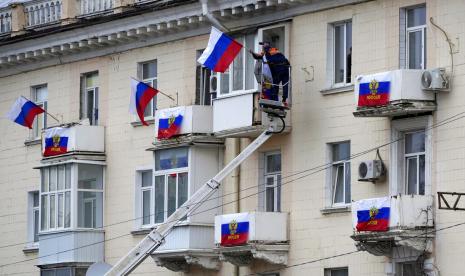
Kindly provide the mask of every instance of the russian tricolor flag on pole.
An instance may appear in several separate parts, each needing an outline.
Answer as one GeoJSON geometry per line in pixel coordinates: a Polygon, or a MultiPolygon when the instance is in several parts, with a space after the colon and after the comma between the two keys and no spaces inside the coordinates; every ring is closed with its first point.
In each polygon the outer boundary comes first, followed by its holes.
{"type": "Polygon", "coordinates": [[[219,72],[224,73],[237,55],[239,53],[243,46],[239,43],[220,31],[214,27],[212,28],[208,44],[206,48],[200,57],[199,56],[198,62],[208,68],[215,72],[219,72]]]}
{"type": "Polygon", "coordinates": [[[38,114],[45,112],[42,108],[38,106],[31,101],[21,96],[15,102],[8,113],[7,116],[10,120],[28,128],[32,130],[32,125],[35,118],[38,114]]]}
{"type": "Polygon", "coordinates": [[[240,245],[244,244],[248,242],[249,230],[249,223],[250,219],[249,217],[249,213],[239,213],[226,215],[221,216],[221,246],[233,246],[240,245]]]}
{"type": "Polygon", "coordinates": [[[361,200],[353,203],[356,211],[357,218],[356,231],[388,231],[389,226],[390,210],[390,197],[384,197],[380,198],[376,198],[361,200]]]}
{"type": "Polygon", "coordinates": [[[131,113],[138,116],[142,124],[148,126],[144,119],[144,111],[146,107],[150,101],[159,91],[156,89],[143,82],[138,81],[134,79],[131,79],[131,93],[130,106],[129,108],[131,113]]]}

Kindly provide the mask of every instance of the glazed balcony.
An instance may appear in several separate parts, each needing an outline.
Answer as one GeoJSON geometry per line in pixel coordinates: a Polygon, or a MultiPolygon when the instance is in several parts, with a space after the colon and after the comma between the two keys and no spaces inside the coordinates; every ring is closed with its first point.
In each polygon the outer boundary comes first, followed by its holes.
{"type": "Polygon", "coordinates": [[[421,79],[423,70],[402,69],[393,71],[369,75],[358,76],[355,81],[355,99],[357,108],[353,113],[355,117],[389,117],[413,114],[420,114],[434,111],[436,108],[435,94],[429,91],[423,90],[421,86],[421,79]],[[381,93],[385,93],[388,89],[390,94],[385,94],[386,100],[382,99],[381,93]],[[366,102],[361,102],[360,99],[366,97],[366,102]],[[383,87],[382,82],[389,83],[388,85],[383,87]]]}
{"type": "Polygon", "coordinates": [[[390,197],[390,210],[388,230],[383,232],[356,231],[357,219],[357,211],[353,202],[352,213],[354,234],[350,237],[355,241],[356,246],[359,250],[366,251],[377,256],[401,257],[402,253],[409,255],[404,257],[417,257],[422,254],[431,250],[433,234],[429,234],[425,235],[427,231],[431,232],[434,228],[433,215],[433,197],[424,195],[400,195],[390,197]]]}
{"type": "Polygon", "coordinates": [[[286,265],[288,260],[289,242],[288,234],[287,230],[288,226],[288,214],[275,212],[250,212],[246,213],[222,215],[215,217],[215,241],[216,247],[215,251],[220,254],[220,259],[239,266],[248,266],[255,260],[263,261],[269,264],[280,265],[286,265]],[[247,237],[238,243],[233,242],[231,243],[226,241],[241,238],[236,234],[243,235],[244,232],[240,233],[233,230],[234,233],[229,232],[235,227],[230,224],[237,224],[247,222],[248,226],[247,237]],[[244,220],[236,220],[237,217],[247,218],[244,220]]]}

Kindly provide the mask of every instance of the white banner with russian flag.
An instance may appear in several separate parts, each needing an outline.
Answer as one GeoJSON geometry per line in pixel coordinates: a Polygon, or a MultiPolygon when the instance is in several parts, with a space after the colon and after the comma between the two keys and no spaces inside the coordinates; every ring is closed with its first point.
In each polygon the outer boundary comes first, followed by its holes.
{"type": "Polygon", "coordinates": [[[185,114],[185,107],[184,106],[180,107],[177,107],[155,111],[158,113],[158,128],[157,139],[168,139],[178,134],[181,128],[182,121],[185,114]]]}
{"type": "Polygon", "coordinates": [[[224,73],[237,55],[239,53],[243,46],[239,43],[230,37],[220,31],[214,27],[212,28],[210,36],[207,47],[197,61],[201,64],[215,72],[224,73]]]}
{"type": "Polygon", "coordinates": [[[43,156],[46,157],[54,156],[64,154],[68,152],[68,148],[70,137],[70,128],[54,127],[55,128],[46,129],[44,133],[43,142],[43,156]]]}
{"type": "Polygon", "coordinates": [[[250,219],[250,213],[237,213],[235,214],[229,214],[221,216],[221,246],[233,246],[242,245],[248,242],[249,235],[250,219]]]}
{"type": "Polygon", "coordinates": [[[353,220],[354,228],[358,231],[388,231],[389,226],[390,214],[390,197],[382,197],[380,198],[376,198],[360,200],[352,203],[353,213],[353,220]]]}

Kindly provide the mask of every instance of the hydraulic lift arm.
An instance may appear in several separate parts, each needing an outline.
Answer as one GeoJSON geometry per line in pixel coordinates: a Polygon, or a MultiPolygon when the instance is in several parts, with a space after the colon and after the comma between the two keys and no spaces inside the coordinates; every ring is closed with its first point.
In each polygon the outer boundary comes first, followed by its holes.
{"type": "Polygon", "coordinates": [[[206,183],[191,197],[170,216],[165,222],[155,229],[150,232],[142,241],[125,256],[121,259],[105,274],[106,276],[121,275],[127,275],[131,272],[163,243],[164,239],[178,222],[183,218],[190,214],[202,204],[204,200],[208,199],[215,191],[220,186],[220,182],[271,137],[276,130],[276,120],[272,120],[271,126],[258,137],[236,157],[229,163],[216,175],[206,183]]]}

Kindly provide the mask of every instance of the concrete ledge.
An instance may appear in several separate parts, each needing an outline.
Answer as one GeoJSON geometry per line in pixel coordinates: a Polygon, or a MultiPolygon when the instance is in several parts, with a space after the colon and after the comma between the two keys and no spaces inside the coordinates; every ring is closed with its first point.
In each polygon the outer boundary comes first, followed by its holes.
{"type": "Polygon", "coordinates": [[[348,84],[350,85],[347,85],[339,87],[333,87],[327,88],[320,90],[320,93],[323,95],[327,95],[340,93],[349,92],[353,92],[354,90],[354,85],[352,84],[348,84]]]}
{"type": "Polygon", "coordinates": [[[320,211],[323,215],[337,213],[344,213],[351,212],[351,206],[349,205],[345,206],[331,207],[326,207],[322,209],[320,209],[320,211]]]}

